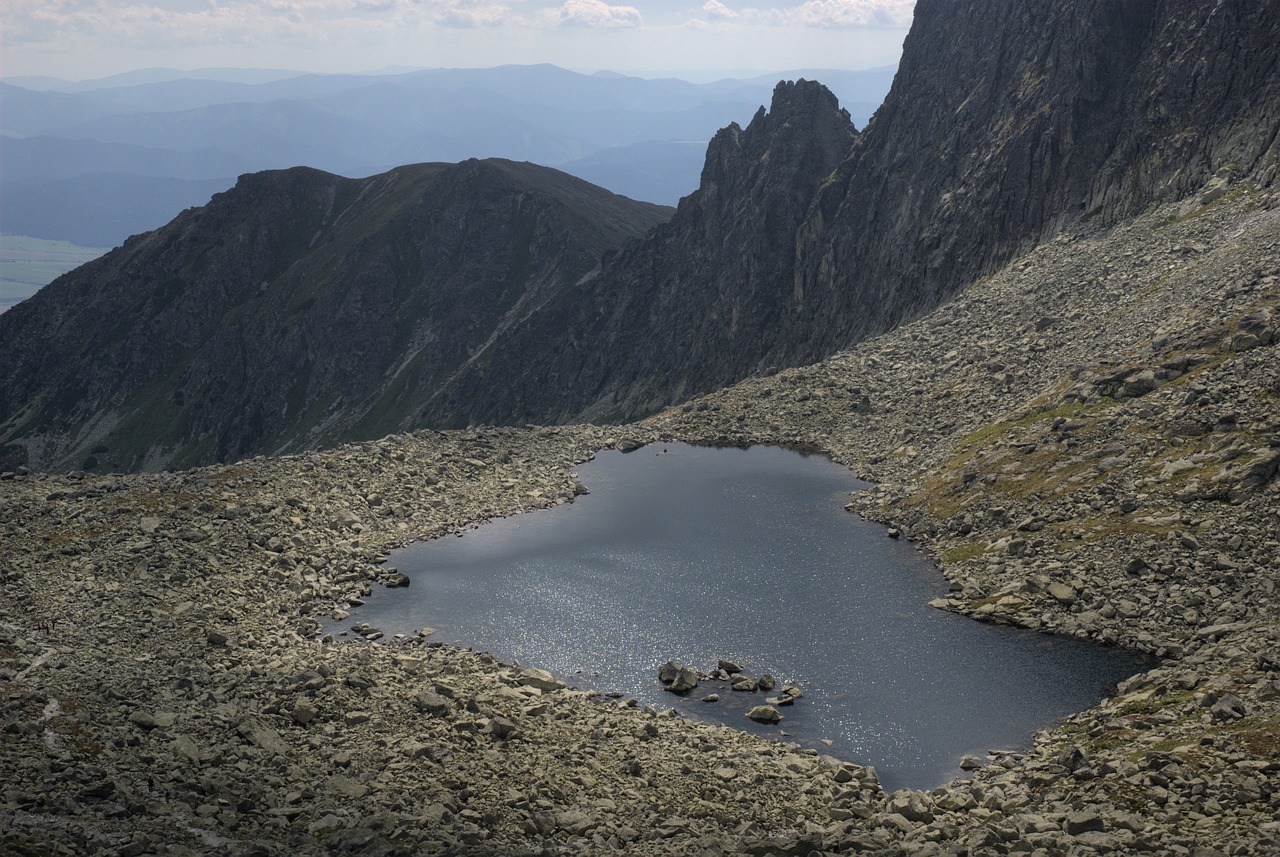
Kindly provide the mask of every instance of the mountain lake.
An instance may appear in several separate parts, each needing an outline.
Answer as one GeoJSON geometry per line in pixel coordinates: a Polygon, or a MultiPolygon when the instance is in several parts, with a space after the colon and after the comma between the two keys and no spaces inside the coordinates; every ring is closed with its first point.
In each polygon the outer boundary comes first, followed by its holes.
{"type": "Polygon", "coordinates": [[[1099,701],[1121,680],[1154,665],[1149,657],[1068,638],[985,624],[929,607],[927,602],[947,592],[946,579],[912,543],[888,538],[884,527],[844,510],[850,493],[866,487],[845,468],[821,456],[774,447],[718,448],[671,443],[650,445],[629,454],[605,451],[576,471],[591,492],[568,504],[485,523],[462,534],[416,543],[393,552],[388,561],[411,579],[409,588],[379,588],[330,633],[349,636],[351,623],[366,622],[390,637],[432,627],[437,639],[551,671],[574,686],[621,694],[693,717],[787,740],[857,763],[874,765],[885,789],[934,787],[959,774],[962,756],[1029,748],[1035,731],[1099,701]],[[744,713],[770,694],[733,692],[722,682],[705,682],[682,698],[664,690],[656,672],[670,658],[700,671],[713,671],[720,658],[736,661],[753,678],[765,672],[804,691],[777,726],[755,724],[744,713]],[[719,702],[700,701],[714,691],[719,702]]]}

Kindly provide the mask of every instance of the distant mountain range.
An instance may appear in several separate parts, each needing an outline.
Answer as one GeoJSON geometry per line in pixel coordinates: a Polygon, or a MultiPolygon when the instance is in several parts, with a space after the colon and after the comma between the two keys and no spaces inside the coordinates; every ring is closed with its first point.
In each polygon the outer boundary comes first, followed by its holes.
{"type": "Polygon", "coordinates": [[[586,75],[544,65],[472,69],[441,69],[377,75],[315,75],[276,71],[210,70],[184,73],[158,68],[79,84],[48,78],[12,78],[0,84],[0,231],[95,246],[115,246],[127,236],[161,226],[184,208],[205,203],[213,193],[231,186],[239,174],[302,165],[350,177],[374,175],[404,164],[494,157],[554,166],[633,199],[671,205],[697,187],[702,151],[714,132],[732,121],[745,122],[768,98],[778,78],[821,77],[840,96],[856,124],[864,125],[891,85],[893,67],[858,71],[789,71],[754,79],[695,84],[673,79],[650,80],[613,74],[586,75]]]}

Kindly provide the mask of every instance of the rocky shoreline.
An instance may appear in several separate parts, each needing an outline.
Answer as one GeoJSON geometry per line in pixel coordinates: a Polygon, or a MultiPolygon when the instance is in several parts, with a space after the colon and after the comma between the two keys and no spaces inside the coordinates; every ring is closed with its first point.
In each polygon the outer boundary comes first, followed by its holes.
{"type": "Polygon", "coordinates": [[[0,789],[0,852],[20,854],[400,854],[687,853],[1064,854],[1121,853],[1264,855],[1280,851],[1280,532],[1280,360],[1280,208],[1275,197],[1242,185],[1227,195],[1162,209],[1112,231],[1081,229],[1046,245],[929,316],[817,365],[739,384],[632,426],[419,432],[327,451],[168,474],[117,476],[7,473],[0,482],[0,685],[6,775],[0,789]],[[583,491],[572,468],[601,449],[659,439],[816,447],[878,484],[853,498],[851,508],[920,541],[953,584],[936,606],[990,621],[1101,640],[1164,655],[1162,666],[1125,683],[1113,698],[1037,735],[1034,751],[975,760],[974,778],[930,791],[883,792],[869,768],[576,690],[538,673],[418,637],[372,645],[321,642],[317,616],[352,603],[389,576],[380,561],[392,547],[565,501],[583,491]]]}

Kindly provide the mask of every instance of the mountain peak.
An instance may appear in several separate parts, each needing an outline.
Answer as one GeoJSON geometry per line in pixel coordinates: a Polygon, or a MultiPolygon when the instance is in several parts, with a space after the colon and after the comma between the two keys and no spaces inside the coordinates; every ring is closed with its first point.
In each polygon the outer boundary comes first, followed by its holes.
{"type": "Polygon", "coordinates": [[[769,114],[777,121],[787,122],[792,116],[817,115],[832,112],[843,112],[847,118],[847,111],[841,111],[837,97],[824,85],[818,82],[800,78],[796,80],[782,80],[777,83],[773,91],[769,114]]]}
{"type": "Polygon", "coordinates": [[[699,192],[705,198],[726,187],[736,188],[738,194],[745,186],[754,186],[761,192],[769,184],[777,191],[783,184],[795,189],[813,186],[832,171],[848,154],[856,134],[848,112],[840,108],[836,96],[820,83],[801,79],[797,81],[781,81],[775,86],[769,111],[761,106],[745,130],[734,123],[717,133],[709,145],[699,192]],[[766,172],[776,174],[774,179],[764,181],[761,174],[766,172]]]}

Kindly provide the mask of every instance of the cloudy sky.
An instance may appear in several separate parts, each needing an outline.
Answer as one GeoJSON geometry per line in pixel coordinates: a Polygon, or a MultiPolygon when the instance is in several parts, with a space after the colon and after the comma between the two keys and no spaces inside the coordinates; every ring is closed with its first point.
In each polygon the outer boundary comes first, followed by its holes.
{"type": "Polygon", "coordinates": [[[583,71],[609,69],[624,72],[762,72],[800,68],[864,68],[896,62],[916,0],[618,0],[313,0],[0,0],[0,75],[41,74],[77,80],[159,65],[178,68],[223,67],[284,68],[312,71],[366,71],[389,67],[482,67],[508,63],[551,63],[583,71]]]}

